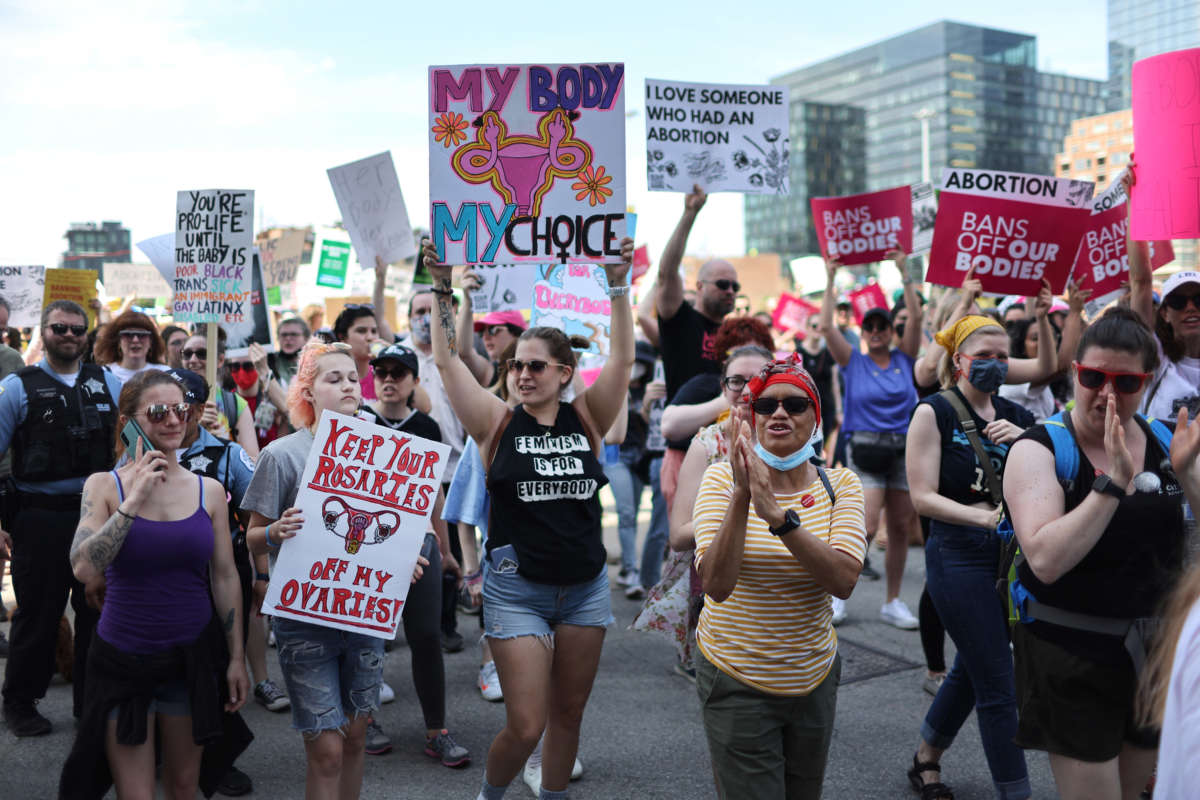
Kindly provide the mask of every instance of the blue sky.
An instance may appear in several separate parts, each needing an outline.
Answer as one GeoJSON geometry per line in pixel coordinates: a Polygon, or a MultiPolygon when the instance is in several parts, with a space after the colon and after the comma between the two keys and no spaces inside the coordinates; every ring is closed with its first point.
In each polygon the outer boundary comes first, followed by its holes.
{"type": "MultiPolygon", "coordinates": [[[[706,82],[754,83],[818,60],[945,18],[946,3],[842,0],[836,4],[699,0],[656,2],[519,6],[512,3],[351,3],[137,0],[102,2],[0,0],[0,263],[57,263],[68,222],[118,219],[132,229],[134,241],[171,231],[175,192],[181,188],[255,188],[258,214],[264,224],[327,224],[339,216],[324,169],[390,148],[414,224],[427,218],[426,69],[430,64],[625,61],[628,110],[639,109],[644,77],[706,82]]],[[[955,5],[954,20],[1038,35],[1039,67],[1092,78],[1106,77],[1106,10],[1101,0],[1010,0],[1000,3],[973,0],[955,5]]],[[[678,216],[680,195],[645,192],[644,121],[640,114],[629,121],[627,145],[629,200],[639,211],[639,242],[648,242],[656,259],[678,216]]],[[[688,248],[699,255],[741,253],[741,196],[712,197],[688,248]]]]}

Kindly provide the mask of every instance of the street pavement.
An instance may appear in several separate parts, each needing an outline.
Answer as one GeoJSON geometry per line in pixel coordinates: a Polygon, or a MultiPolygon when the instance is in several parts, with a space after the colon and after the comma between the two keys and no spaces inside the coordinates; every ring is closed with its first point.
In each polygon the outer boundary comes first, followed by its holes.
{"type": "MultiPolygon", "coordinates": [[[[626,598],[613,577],[613,612],[617,622],[608,633],[599,672],[583,724],[579,756],[584,766],[583,778],[569,786],[575,800],[714,798],[711,769],[694,685],[673,672],[674,648],[663,638],[626,629],[641,605],[626,598]]],[[[904,772],[911,763],[921,722],[932,698],[923,692],[924,665],[918,632],[898,630],[878,621],[884,593],[883,581],[861,581],[848,602],[849,620],[839,628],[844,681],[838,692],[838,714],[827,768],[825,798],[913,798],[904,772]]],[[[477,617],[460,615],[459,628],[469,642],[463,652],[446,656],[447,724],[457,740],[471,751],[472,763],[464,769],[450,770],[423,755],[423,723],[411,680],[409,652],[401,637],[385,664],[385,678],[396,691],[397,701],[383,707],[377,717],[395,743],[391,754],[367,757],[362,798],[453,798],[473,800],[480,787],[488,744],[504,723],[504,704],[484,702],[475,687],[478,666],[477,617]]],[[[56,726],[50,736],[19,740],[0,727],[0,800],[55,797],[61,766],[73,739],[70,687],[57,677],[39,708],[56,726]]],[[[290,728],[288,713],[272,714],[251,701],[243,712],[257,739],[237,763],[255,782],[254,798],[303,798],[304,760],[302,741],[290,728]]],[[[983,800],[995,797],[973,714],[943,760],[943,776],[959,800],[983,800]]],[[[924,562],[922,550],[911,548],[901,595],[915,613],[923,582],[924,562]]],[[[1055,797],[1046,755],[1030,752],[1028,760],[1035,798],[1055,797]]],[[[605,514],[607,544],[612,557],[618,552],[614,514],[605,514]]],[[[508,798],[533,797],[519,776],[507,793],[508,798]]],[[[282,686],[274,650],[267,657],[270,675],[282,686]]],[[[873,550],[872,563],[882,571],[884,553],[873,550]]],[[[640,515],[643,534],[648,520],[648,502],[640,515]]],[[[5,579],[5,602],[12,606],[11,588],[5,579]]],[[[953,644],[947,640],[948,658],[953,661],[953,644]]]]}

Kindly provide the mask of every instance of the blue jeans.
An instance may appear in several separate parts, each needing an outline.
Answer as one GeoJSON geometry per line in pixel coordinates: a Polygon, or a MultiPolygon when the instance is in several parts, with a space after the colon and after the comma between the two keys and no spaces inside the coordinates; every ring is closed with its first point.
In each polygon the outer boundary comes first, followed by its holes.
{"type": "Polygon", "coordinates": [[[642,586],[648,589],[659,583],[662,567],[666,556],[669,534],[669,522],[665,498],[661,491],[660,478],[662,457],[652,460],[649,466],[652,494],[652,512],[643,549],[640,579],[642,586]]]}
{"type": "Polygon", "coordinates": [[[604,466],[604,471],[614,497],[618,519],[618,532],[621,551],[621,569],[626,572],[636,570],[637,515],[644,485],[628,464],[620,460],[604,466]]]}
{"type": "Polygon", "coordinates": [[[1014,743],[1018,721],[1013,662],[1009,644],[1006,613],[995,587],[1000,551],[999,537],[982,529],[948,524],[933,519],[925,548],[927,588],[943,624],[958,649],[954,663],[926,716],[920,735],[928,745],[942,749],[948,749],[974,707],[976,711],[982,742],[998,799],[1027,798],[1031,791],[1023,750],[1014,743]]]}

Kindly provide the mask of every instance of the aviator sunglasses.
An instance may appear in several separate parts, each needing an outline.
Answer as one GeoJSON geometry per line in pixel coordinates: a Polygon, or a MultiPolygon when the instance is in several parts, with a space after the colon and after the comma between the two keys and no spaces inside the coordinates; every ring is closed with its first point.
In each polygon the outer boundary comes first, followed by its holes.
{"type": "Polygon", "coordinates": [[[1150,373],[1113,372],[1097,368],[1081,366],[1076,360],[1075,365],[1079,382],[1084,387],[1090,390],[1098,390],[1107,382],[1111,381],[1115,391],[1121,394],[1135,394],[1141,389],[1146,379],[1150,377],[1150,373]]]}
{"type": "Polygon", "coordinates": [[[542,360],[531,360],[525,361],[513,358],[508,360],[507,364],[508,370],[518,375],[527,367],[532,374],[537,375],[543,373],[548,366],[562,367],[562,364],[554,362],[549,362],[542,360]]]}
{"type": "Polygon", "coordinates": [[[810,398],[803,396],[789,396],[784,398],[762,397],[755,400],[750,406],[757,415],[768,416],[774,414],[778,407],[782,405],[786,413],[793,416],[805,413],[812,405],[810,398]]]}
{"type": "Polygon", "coordinates": [[[186,403],[179,403],[177,404],[152,404],[145,409],[145,414],[148,420],[156,424],[163,422],[168,414],[173,412],[179,422],[186,422],[190,413],[191,406],[186,403]]]}

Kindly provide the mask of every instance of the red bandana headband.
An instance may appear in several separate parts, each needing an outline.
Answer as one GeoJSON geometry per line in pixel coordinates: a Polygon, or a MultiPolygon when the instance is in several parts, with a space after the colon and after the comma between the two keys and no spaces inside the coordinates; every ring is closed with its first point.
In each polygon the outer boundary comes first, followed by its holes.
{"type": "Polygon", "coordinates": [[[747,388],[751,396],[750,403],[754,402],[768,386],[780,383],[787,383],[801,388],[810,398],[816,414],[816,424],[819,429],[821,418],[821,408],[819,394],[811,375],[804,369],[802,358],[794,352],[788,358],[772,361],[763,368],[759,375],[750,381],[747,388]]]}

